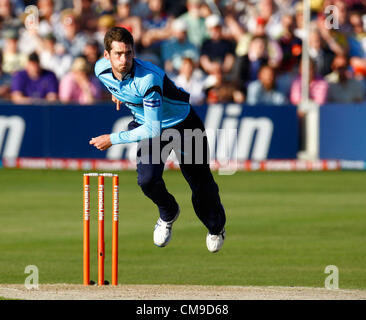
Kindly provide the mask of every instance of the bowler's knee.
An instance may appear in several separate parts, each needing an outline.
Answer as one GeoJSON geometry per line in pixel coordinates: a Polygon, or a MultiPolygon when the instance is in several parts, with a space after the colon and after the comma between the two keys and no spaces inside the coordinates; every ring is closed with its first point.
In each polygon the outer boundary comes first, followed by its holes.
{"type": "Polygon", "coordinates": [[[147,173],[149,174],[140,175],[138,178],[138,184],[144,192],[145,190],[147,191],[151,189],[152,187],[158,183],[159,179],[152,174],[153,173],[147,173]]]}

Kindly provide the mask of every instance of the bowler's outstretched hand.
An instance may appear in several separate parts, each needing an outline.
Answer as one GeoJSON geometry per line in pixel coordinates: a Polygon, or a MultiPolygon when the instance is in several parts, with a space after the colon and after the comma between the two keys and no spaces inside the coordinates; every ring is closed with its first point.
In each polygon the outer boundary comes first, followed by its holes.
{"type": "Polygon", "coordinates": [[[89,142],[89,144],[94,145],[94,147],[95,147],[100,150],[103,151],[107,149],[112,146],[112,145],[109,134],[105,134],[97,137],[92,138],[89,142]]]}

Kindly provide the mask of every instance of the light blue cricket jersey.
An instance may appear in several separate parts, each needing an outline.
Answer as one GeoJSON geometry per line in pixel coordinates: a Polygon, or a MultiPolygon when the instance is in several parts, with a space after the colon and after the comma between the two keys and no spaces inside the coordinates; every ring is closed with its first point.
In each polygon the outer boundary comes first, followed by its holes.
{"type": "Polygon", "coordinates": [[[170,80],[162,69],[151,63],[135,58],[131,72],[120,81],[113,75],[111,65],[109,60],[102,58],[95,64],[95,74],[111,93],[132,111],[135,121],[142,125],[130,131],[122,131],[118,133],[113,133],[110,135],[112,144],[136,142],[147,138],[151,138],[160,135],[162,129],[169,128],[183,121],[188,115],[190,111],[189,98],[189,93],[178,87],[170,80]]]}

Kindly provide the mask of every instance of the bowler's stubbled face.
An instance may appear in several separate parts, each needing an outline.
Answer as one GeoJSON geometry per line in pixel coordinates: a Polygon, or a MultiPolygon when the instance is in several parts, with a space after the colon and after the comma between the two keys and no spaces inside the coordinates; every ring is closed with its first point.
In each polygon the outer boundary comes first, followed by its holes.
{"type": "Polygon", "coordinates": [[[118,73],[122,75],[126,74],[131,70],[133,62],[134,52],[132,44],[126,44],[122,42],[113,41],[111,44],[111,49],[109,53],[105,51],[105,57],[110,60],[114,73],[118,73]]]}

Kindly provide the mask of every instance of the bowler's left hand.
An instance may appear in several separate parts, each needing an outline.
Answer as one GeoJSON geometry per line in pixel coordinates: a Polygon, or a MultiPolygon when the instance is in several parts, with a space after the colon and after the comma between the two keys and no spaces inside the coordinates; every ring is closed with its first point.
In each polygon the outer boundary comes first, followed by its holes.
{"type": "Polygon", "coordinates": [[[89,142],[89,144],[94,145],[94,147],[95,147],[100,150],[103,151],[107,149],[112,146],[112,145],[109,134],[105,134],[97,137],[92,138],[89,142]]]}

